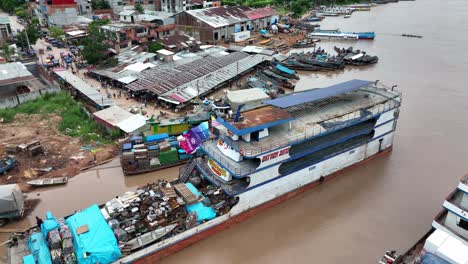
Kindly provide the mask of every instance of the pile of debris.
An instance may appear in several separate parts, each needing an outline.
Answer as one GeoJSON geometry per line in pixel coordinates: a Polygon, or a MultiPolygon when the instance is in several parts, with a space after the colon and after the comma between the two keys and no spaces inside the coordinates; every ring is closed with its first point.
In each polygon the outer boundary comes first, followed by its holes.
{"type": "Polygon", "coordinates": [[[230,199],[221,189],[203,182],[198,178],[192,183],[188,183],[168,182],[164,180],[159,180],[155,183],[149,184],[132,192],[128,192],[109,201],[105,205],[101,207],[101,212],[116,236],[119,242],[119,246],[123,253],[135,251],[140,248],[175,234],[180,233],[199,224],[204,221],[212,219],[229,211],[233,204],[230,199]],[[203,215],[201,211],[193,210],[193,206],[202,207],[212,213],[209,216],[203,215]],[[198,190],[194,184],[201,187],[198,190]]]}

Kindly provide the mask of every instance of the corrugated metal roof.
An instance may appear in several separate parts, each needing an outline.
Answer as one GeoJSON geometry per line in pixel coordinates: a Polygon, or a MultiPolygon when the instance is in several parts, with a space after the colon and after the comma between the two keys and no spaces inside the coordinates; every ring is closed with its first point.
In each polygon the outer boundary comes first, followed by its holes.
{"type": "Polygon", "coordinates": [[[57,69],[53,71],[82,94],[92,101],[97,105],[102,108],[109,106],[114,104],[113,100],[102,95],[96,89],[92,87],[82,79],[74,74],[67,70],[61,69],[57,69]]]}
{"type": "Polygon", "coordinates": [[[245,14],[248,18],[253,20],[256,19],[262,18],[275,15],[279,15],[278,14],[275,10],[270,7],[263,7],[265,8],[260,8],[248,11],[245,12],[245,14]]]}
{"type": "Polygon", "coordinates": [[[216,28],[230,25],[243,22],[250,20],[245,13],[246,11],[253,10],[253,8],[242,6],[223,6],[219,7],[215,7],[203,9],[185,11],[189,14],[195,17],[211,26],[216,28]]]}
{"type": "Polygon", "coordinates": [[[352,91],[368,86],[371,82],[363,80],[354,79],[346,82],[323,88],[311,90],[309,91],[291,94],[286,96],[280,97],[276,99],[265,101],[265,104],[267,104],[282,108],[285,108],[315,101],[352,91]]]}
{"type": "Polygon", "coordinates": [[[112,106],[105,109],[93,113],[94,116],[98,118],[115,127],[116,126],[123,121],[134,116],[135,115],[122,108],[117,106],[112,106]]]}

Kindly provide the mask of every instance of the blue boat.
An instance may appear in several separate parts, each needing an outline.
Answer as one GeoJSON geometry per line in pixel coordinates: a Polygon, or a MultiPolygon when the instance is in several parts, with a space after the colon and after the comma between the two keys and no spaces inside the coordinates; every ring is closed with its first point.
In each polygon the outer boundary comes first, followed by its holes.
{"type": "Polygon", "coordinates": [[[343,32],[337,29],[327,30],[326,30],[317,29],[310,33],[309,32],[309,37],[313,38],[326,39],[374,39],[375,37],[375,32],[343,32]]]}

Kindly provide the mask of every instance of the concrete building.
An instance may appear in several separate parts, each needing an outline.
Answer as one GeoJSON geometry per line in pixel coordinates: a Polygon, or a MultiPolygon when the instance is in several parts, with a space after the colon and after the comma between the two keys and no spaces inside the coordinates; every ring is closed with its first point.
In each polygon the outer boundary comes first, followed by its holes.
{"type": "Polygon", "coordinates": [[[158,10],[160,10],[155,7],[159,6],[159,1],[161,0],[107,0],[111,8],[114,12],[114,14],[118,14],[123,11],[131,9],[135,10],[134,9],[135,4],[140,3],[143,7],[144,10],[149,10],[153,11],[158,10]]]}
{"type": "Polygon", "coordinates": [[[18,62],[14,62],[12,63],[0,64],[0,99],[8,98],[20,94],[27,93],[38,90],[44,88],[44,85],[32,75],[22,63],[18,62]]]}
{"type": "Polygon", "coordinates": [[[221,1],[215,0],[160,0],[160,5],[155,7],[158,10],[162,10],[160,11],[168,12],[177,13],[189,10],[196,9],[204,8],[215,7],[221,6],[221,1]]]}
{"type": "Polygon", "coordinates": [[[76,2],[78,6],[78,10],[80,15],[82,15],[89,16],[93,14],[93,11],[91,7],[91,0],[76,0],[76,2]]]}
{"type": "Polygon", "coordinates": [[[74,24],[79,22],[79,6],[75,0],[39,0],[39,9],[38,13],[40,14],[38,17],[44,26],[59,26],[61,27],[67,25],[74,24]]]}
{"type": "Polygon", "coordinates": [[[11,21],[10,20],[7,16],[0,16],[0,43],[12,37],[11,21]]]}
{"type": "Polygon", "coordinates": [[[219,41],[232,40],[241,41],[250,38],[250,32],[267,28],[279,21],[279,16],[276,11],[269,7],[255,9],[243,6],[223,6],[196,10],[185,11],[175,15],[176,29],[183,31],[187,34],[203,42],[211,43],[219,41]]]}

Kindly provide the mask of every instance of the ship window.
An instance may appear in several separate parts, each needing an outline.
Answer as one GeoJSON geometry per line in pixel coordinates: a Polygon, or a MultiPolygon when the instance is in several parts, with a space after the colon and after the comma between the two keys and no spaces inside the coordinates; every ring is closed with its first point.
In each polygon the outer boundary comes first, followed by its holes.
{"type": "Polygon", "coordinates": [[[349,154],[351,154],[355,153],[355,150],[351,150],[350,152],[349,150],[349,154]]]}
{"type": "Polygon", "coordinates": [[[460,218],[457,224],[460,227],[466,230],[468,230],[468,221],[464,220],[465,219],[460,218]]]}
{"type": "Polygon", "coordinates": [[[309,167],[309,171],[313,170],[317,167],[315,166],[311,166],[313,167],[309,167]]]}

